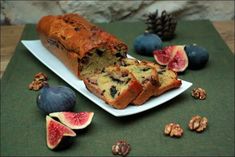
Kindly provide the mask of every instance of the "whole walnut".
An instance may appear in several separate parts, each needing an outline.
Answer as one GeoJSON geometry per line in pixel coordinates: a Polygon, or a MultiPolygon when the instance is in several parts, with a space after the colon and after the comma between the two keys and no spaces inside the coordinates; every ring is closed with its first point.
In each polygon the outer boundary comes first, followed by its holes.
{"type": "Polygon", "coordinates": [[[202,100],[206,99],[207,94],[206,93],[205,89],[199,88],[194,88],[191,93],[194,98],[197,99],[202,100]]]}
{"type": "Polygon", "coordinates": [[[164,132],[165,134],[170,136],[173,137],[173,136],[177,137],[181,137],[183,134],[183,130],[179,124],[174,123],[170,123],[166,125],[165,128],[164,132]]]}
{"type": "Polygon", "coordinates": [[[112,146],[112,152],[114,155],[118,155],[125,156],[129,153],[131,149],[130,144],[129,144],[125,141],[123,140],[119,140],[121,141],[117,141],[117,143],[112,146]]]}
{"type": "Polygon", "coordinates": [[[198,115],[194,115],[196,116],[193,116],[189,122],[188,127],[189,125],[190,130],[196,131],[197,132],[201,132],[205,130],[207,126],[208,122],[208,119],[206,117],[202,117],[198,115]]]}
{"type": "Polygon", "coordinates": [[[35,73],[34,80],[29,84],[28,88],[31,90],[32,90],[36,91],[40,89],[44,86],[47,86],[48,84],[47,79],[48,81],[48,79],[47,75],[41,72],[40,72],[36,74],[35,73]]]}

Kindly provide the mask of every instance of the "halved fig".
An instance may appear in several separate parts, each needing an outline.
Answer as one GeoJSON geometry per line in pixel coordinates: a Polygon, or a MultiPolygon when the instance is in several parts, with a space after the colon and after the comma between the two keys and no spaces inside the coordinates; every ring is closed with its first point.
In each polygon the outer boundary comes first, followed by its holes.
{"type": "Polygon", "coordinates": [[[79,113],[71,112],[53,112],[55,113],[50,113],[49,116],[58,118],[59,119],[61,123],[65,124],[67,126],[72,129],[82,129],[86,127],[91,123],[94,113],[92,112],[77,112],[79,113]]]}
{"type": "Polygon", "coordinates": [[[72,137],[76,136],[76,133],[68,127],[60,123],[48,116],[46,116],[46,125],[47,141],[47,145],[50,149],[54,149],[55,148],[59,145],[61,141],[64,136],[68,136],[72,137]]]}
{"type": "Polygon", "coordinates": [[[174,56],[169,62],[167,66],[167,68],[172,70],[176,72],[183,72],[188,66],[188,58],[186,52],[184,50],[184,46],[176,46],[175,50],[175,54],[174,56]]]}
{"type": "Polygon", "coordinates": [[[177,48],[177,46],[169,46],[167,47],[166,47],[161,50],[156,50],[153,52],[154,56],[155,59],[158,64],[163,65],[167,65],[174,56],[177,48]]]}

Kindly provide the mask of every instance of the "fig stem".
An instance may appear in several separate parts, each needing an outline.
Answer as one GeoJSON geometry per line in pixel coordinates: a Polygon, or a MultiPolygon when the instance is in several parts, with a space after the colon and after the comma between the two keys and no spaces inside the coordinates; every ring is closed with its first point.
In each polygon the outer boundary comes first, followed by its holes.
{"type": "Polygon", "coordinates": [[[149,34],[149,30],[146,29],[144,32],[145,35],[149,34]]]}

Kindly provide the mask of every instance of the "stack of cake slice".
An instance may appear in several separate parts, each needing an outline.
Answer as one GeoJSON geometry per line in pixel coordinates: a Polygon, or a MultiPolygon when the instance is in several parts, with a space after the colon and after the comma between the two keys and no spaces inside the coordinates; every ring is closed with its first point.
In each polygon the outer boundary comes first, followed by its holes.
{"type": "Polygon", "coordinates": [[[94,75],[88,77],[83,80],[88,90],[105,101],[108,104],[118,109],[122,109],[126,108],[129,104],[140,105],[144,104],[147,101],[153,96],[158,96],[172,89],[177,88],[181,86],[181,80],[178,80],[177,75],[174,71],[166,69],[152,62],[146,61],[139,61],[134,59],[126,58],[114,65],[109,66],[105,68],[101,71],[97,71],[94,75]]]}

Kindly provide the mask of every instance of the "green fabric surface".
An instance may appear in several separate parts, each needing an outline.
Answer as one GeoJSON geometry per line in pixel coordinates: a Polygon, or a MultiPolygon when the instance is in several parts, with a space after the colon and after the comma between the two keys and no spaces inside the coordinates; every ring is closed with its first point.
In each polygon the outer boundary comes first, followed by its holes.
{"type": "MultiPolygon", "coordinates": [[[[185,92],[173,99],[159,106],[152,109],[135,115],[118,118],[113,116],[98,106],[76,91],[77,99],[77,103],[74,111],[92,111],[95,113],[94,118],[90,126],[83,130],[77,131],[77,137],[75,137],[72,145],[68,149],[57,151],[53,151],[47,148],[46,141],[46,123],[45,116],[41,115],[36,105],[36,97],[38,92],[28,90],[28,84],[32,81],[34,74],[41,71],[48,75],[50,85],[69,85],[61,79],[39,61],[19,42],[14,55],[11,60],[1,81],[1,156],[108,156],[112,156],[111,147],[117,140],[124,139],[128,141],[132,148],[129,156],[184,156],[234,156],[234,56],[209,21],[179,21],[176,32],[177,36],[171,42],[164,42],[164,45],[183,44],[187,44],[196,43],[208,49],[210,57],[209,61],[206,67],[200,70],[188,70],[184,73],[179,75],[180,78],[193,83],[193,86],[185,92]],[[187,127],[189,119],[196,114],[207,117],[209,121],[208,128],[202,133],[191,132],[187,127]],[[163,134],[164,126],[172,121],[180,124],[184,130],[184,135],[180,138],[171,138],[163,134]],[[191,98],[191,90],[196,87],[203,87],[208,93],[207,99],[202,101],[191,98]]],[[[135,37],[143,32],[145,28],[144,23],[126,23],[119,22],[108,24],[98,24],[107,31],[114,34],[128,44],[129,48],[129,54],[139,59],[146,59],[154,61],[153,57],[145,57],[135,54],[132,47],[135,37]]],[[[26,25],[21,39],[28,40],[38,39],[35,29],[35,25],[26,25]]]]}

